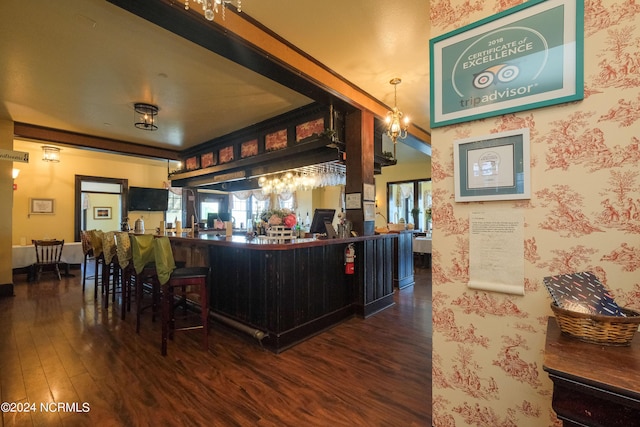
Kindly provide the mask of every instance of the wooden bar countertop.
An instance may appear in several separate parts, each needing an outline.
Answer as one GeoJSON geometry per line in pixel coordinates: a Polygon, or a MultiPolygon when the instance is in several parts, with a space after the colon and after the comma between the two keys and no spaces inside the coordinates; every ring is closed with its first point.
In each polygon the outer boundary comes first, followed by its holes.
{"type": "Polygon", "coordinates": [[[264,236],[256,236],[250,239],[245,236],[240,236],[236,235],[228,237],[224,235],[220,235],[211,233],[201,233],[194,237],[191,237],[184,233],[180,236],[176,236],[174,232],[167,236],[172,240],[177,240],[183,242],[191,241],[195,243],[213,244],[218,245],[234,247],[243,247],[260,250],[290,250],[294,248],[321,246],[339,244],[345,244],[367,240],[395,237],[397,235],[388,234],[374,235],[353,237],[344,239],[340,238],[328,239],[300,238],[296,238],[286,243],[275,243],[264,238],[264,236]]]}

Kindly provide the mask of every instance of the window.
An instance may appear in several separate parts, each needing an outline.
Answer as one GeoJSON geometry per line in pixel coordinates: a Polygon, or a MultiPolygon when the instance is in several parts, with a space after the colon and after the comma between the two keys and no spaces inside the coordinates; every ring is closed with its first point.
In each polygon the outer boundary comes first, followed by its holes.
{"type": "Polygon", "coordinates": [[[238,198],[236,195],[232,195],[233,201],[232,217],[236,220],[236,227],[250,227],[260,213],[266,209],[267,200],[263,201],[259,201],[252,195],[247,199],[243,200],[238,198]]]}
{"type": "Polygon", "coordinates": [[[197,207],[193,206],[200,221],[206,221],[209,213],[221,214],[228,213],[228,198],[227,194],[212,192],[205,190],[197,190],[198,200],[197,207]]]}
{"type": "Polygon", "coordinates": [[[231,215],[238,222],[236,227],[244,228],[246,224],[250,224],[250,217],[251,219],[250,210],[250,202],[251,198],[244,200],[240,199],[234,195],[232,195],[232,203],[233,207],[231,215]]]}
{"type": "Polygon", "coordinates": [[[200,204],[200,215],[199,217],[205,221],[208,217],[208,213],[220,213],[220,202],[218,201],[202,201],[200,204]]]}
{"type": "Polygon", "coordinates": [[[180,189],[176,189],[170,188],[168,194],[168,209],[165,216],[166,222],[175,224],[175,221],[178,220],[182,221],[183,210],[182,207],[182,195],[180,189]]]}
{"type": "Polygon", "coordinates": [[[416,230],[427,230],[430,217],[427,210],[431,208],[431,180],[415,180],[390,183],[387,184],[388,216],[389,222],[398,223],[404,220],[405,223],[413,223],[416,230]]]}
{"type": "Polygon", "coordinates": [[[284,200],[279,200],[280,208],[283,209],[288,209],[292,211],[293,211],[294,198],[292,197],[288,198],[290,199],[284,200]]]}

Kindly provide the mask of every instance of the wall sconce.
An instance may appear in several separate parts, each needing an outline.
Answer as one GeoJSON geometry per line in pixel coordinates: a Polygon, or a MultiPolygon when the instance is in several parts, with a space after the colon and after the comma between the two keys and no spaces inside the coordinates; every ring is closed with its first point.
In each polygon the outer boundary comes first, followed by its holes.
{"type": "Polygon", "coordinates": [[[59,162],[60,160],[60,149],[56,147],[50,146],[44,146],[42,147],[43,151],[43,156],[42,160],[44,161],[51,162],[59,162]]]}
{"type": "MultiPolygon", "coordinates": [[[[12,179],[15,180],[18,176],[20,172],[20,170],[16,168],[13,168],[12,171],[12,179]]],[[[17,185],[14,181],[13,185],[13,189],[14,191],[17,190],[17,185]]]]}
{"type": "Polygon", "coordinates": [[[156,119],[159,109],[157,106],[149,104],[143,103],[135,103],[134,106],[135,113],[134,114],[134,124],[136,128],[149,131],[154,131],[158,129],[158,127],[156,124],[157,119],[156,119]]]}

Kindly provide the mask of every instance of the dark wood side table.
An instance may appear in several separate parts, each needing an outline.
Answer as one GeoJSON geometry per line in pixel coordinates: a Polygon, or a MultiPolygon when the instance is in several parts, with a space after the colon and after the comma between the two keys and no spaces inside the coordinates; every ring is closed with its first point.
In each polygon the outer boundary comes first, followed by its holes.
{"type": "Polygon", "coordinates": [[[543,369],[547,372],[554,385],[552,407],[565,426],[629,427],[640,426],[640,338],[637,334],[629,347],[606,346],[582,342],[574,338],[562,334],[554,318],[550,317],[548,322],[543,369]]]}

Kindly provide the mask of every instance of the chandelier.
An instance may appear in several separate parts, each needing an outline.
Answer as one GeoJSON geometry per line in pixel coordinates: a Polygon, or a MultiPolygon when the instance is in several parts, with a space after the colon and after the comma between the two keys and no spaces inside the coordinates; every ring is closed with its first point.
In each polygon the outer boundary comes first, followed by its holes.
{"type": "MultiPolygon", "coordinates": [[[[202,6],[202,10],[204,11],[204,15],[207,20],[212,21],[214,20],[214,13],[222,13],[222,19],[225,20],[226,16],[225,12],[227,7],[227,4],[231,3],[231,4],[235,3],[235,6],[238,12],[241,12],[241,0],[235,0],[235,2],[232,0],[192,0],[194,1],[202,6]]],[[[189,10],[190,6],[190,0],[185,0],[185,10],[189,10]]]]}
{"type": "Polygon", "coordinates": [[[48,162],[56,162],[56,163],[60,161],[60,148],[51,146],[42,146],[43,154],[42,160],[48,162]]]}
{"type": "MultiPolygon", "coordinates": [[[[409,123],[409,118],[405,116],[397,107],[397,85],[401,83],[401,78],[393,78],[390,82],[394,87],[394,105],[392,110],[387,112],[387,115],[385,121],[387,124],[387,134],[392,141],[396,144],[398,138],[405,139],[407,135],[407,130],[409,123]]],[[[394,152],[395,150],[395,146],[394,144],[394,152]]]]}
{"type": "Polygon", "coordinates": [[[141,103],[134,103],[134,126],[139,129],[150,131],[154,131],[158,129],[156,116],[157,116],[159,109],[157,106],[151,104],[141,103]]]}

